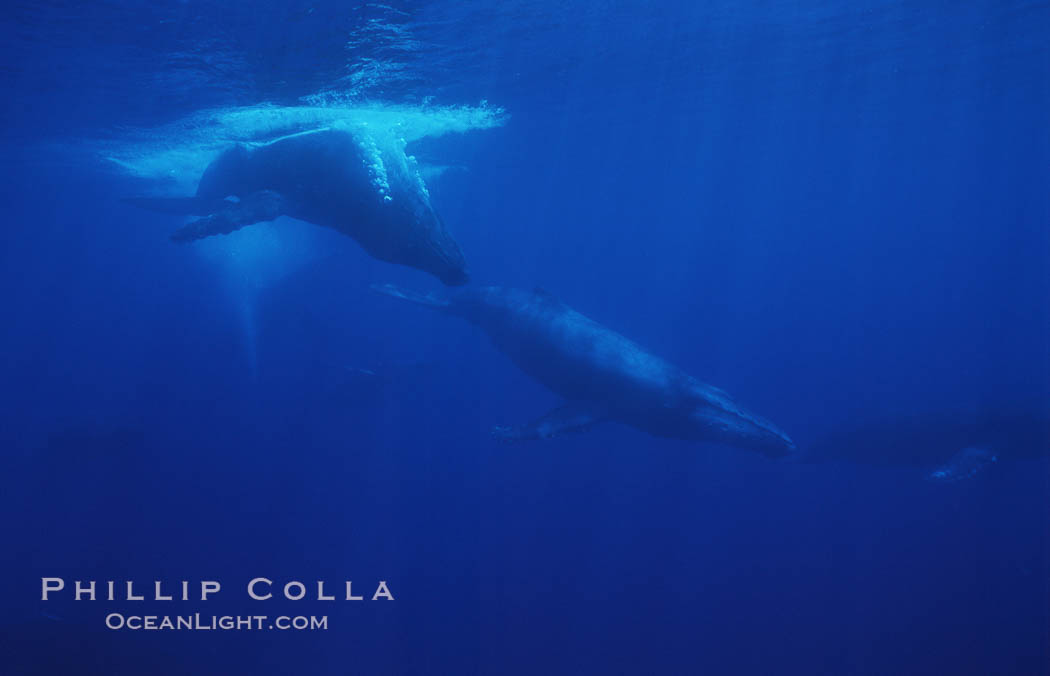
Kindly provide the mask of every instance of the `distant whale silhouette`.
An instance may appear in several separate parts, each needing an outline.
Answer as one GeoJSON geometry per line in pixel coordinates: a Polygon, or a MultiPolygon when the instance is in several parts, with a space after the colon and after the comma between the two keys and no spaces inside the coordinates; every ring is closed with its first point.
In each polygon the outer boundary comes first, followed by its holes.
{"type": "Polygon", "coordinates": [[[924,471],[928,479],[936,482],[951,483],[972,477],[996,462],[1039,458],[1050,454],[1050,411],[1031,411],[1023,409],[972,412],[956,411],[938,412],[874,421],[840,429],[802,452],[799,457],[802,462],[844,461],[875,466],[896,467],[913,467],[924,471]]]}
{"type": "Polygon", "coordinates": [[[402,290],[390,285],[372,287],[377,291],[467,319],[485,330],[497,347],[523,371],[566,399],[566,403],[539,419],[519,427],[496,427],[493,434],[504,440],[542,439],[586,430],[602,421],[617,421],[661,437],[723,443],[760,452],[772,457],[787,455],[796,448],[790,438],[766,420],[742,408],[724,391],[703,383],[617,333],[580,314],[543,290],[529,291],[491,287],[477,287],[460,290],[447,299],[402,290]]]}
{"type": "Polygon", "coordinates": [[[328,129],[292,135],[258,146],[237,145],[221,154],[205,169],[194,197],[174,198],[132,198],[125,201],[137,206],[161,212],[204,216],[172,233],[174,241],[191,241],[218,234],[225,234],[254,223],[271,220],[283,215],[331,228],[352,237],[374,258],[427,271],[449,285],[465,284],[469,277],[462,252],[431,205],[429,195],[418,173],[398,148],[383,149],[366,136],[346,131],[328,129]]]}

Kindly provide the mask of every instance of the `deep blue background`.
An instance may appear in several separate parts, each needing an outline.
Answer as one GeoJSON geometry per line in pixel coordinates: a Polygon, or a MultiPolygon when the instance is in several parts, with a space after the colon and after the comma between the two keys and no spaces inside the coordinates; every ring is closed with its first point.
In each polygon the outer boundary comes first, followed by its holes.
{"type": "Polygon", "coordinates": [[[349,8],[343,3],[30,3],[2,10],[2,199],[7,211],[0,235],[0,409],[4,673],[798,673],[1047,673],[1050,669],[1050,539],[1046,461],[1004,464],[970,482],[938,487],[910,469],[776,464],[750,453],[657,439],[615,425],[542,445],[500,446],[488,438],[491,425],[528,421],[556,403],[467,325],[370,294],[372,281],[434,288],[428,277],[369,259],[344,237],[319,235],[324,255],[264,291],[255,310],[256,367],[246,354],[243,322],[215,267],[166,239],[176,220],[135,210],[118,202],[138,188],[83,151],[82,140],[170,122],[203,108],[296,101],[315,92],[343,92],[352,100],[504,106],[510,116],[501,128],[421,141],[416,154],[455,167],[430,182],[435,204],[464,248],[477,282],[544,288],[774,420],[802,445],[862,417],[1042,398],[1049,394],[1050,7],[1041,2],[571,2],[447,2],[349,8]],[[329,632],[306,634],[112,633],[100,628],[109,604],[39,603],[39,577],[78,579],[221,579],[221,599],[162,611],[330,614],[329,632]],[[242,585],[257,574],[279,579],[389,581],[396,603],[246,605],[242,585]]]}

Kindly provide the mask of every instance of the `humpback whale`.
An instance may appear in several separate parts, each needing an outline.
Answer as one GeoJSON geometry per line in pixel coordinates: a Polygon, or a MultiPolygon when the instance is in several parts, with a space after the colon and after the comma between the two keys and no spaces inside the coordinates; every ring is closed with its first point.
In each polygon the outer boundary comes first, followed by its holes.
{"type": "Polygon", "coordinates": [[[362,133],[332,129],[325,129],[288,136],[262,145],[237,145],[225,151],[205,168],[194,197],[158,198],[141,197],[124,200],[136,206],[162,212],[202,216],[171,234],[174,241],[184,242],[233,231],[254,223],[271,220],[283,215],[334,229],[353,238],[374,258],[427,271],[449,285],[465,284],[469,279],[463,253],[430,203],[429,195],[415,167],[398,147],[384,148],[362,133]]]}
{"type": "Polygon", "coordinates": [[[584,431],[603,421],[617,421],[660,437],[720,443],[757,451],[772,457],[785,456],[796,449],[790,438],[769,422],[739,406],[726,392],[701,382],[619,334],[582,315],[544,290],[528,291],[495,287],[475,287],[459,290],[445,298],[403,290],[391,285],[372,286],[379,292],[466,319],[485,331],[499,350],[506,354],[521,370],[565,399],[565,403],[537,420],[517,427],[495,427],[495,437],[508,441],[540,439],[584,431]]]}
{"type": "Polygon", "coordinates": [[[1008,408],[979,411],[944,411],[868,422],[840,429],[803,451],[799,458],[803,462],[844,461],[873,466],[914,468],[923,471],[927,479],[941,483],[951,483],[970,478],[996,462],[1033,459],[1050,455],[1050,410],[1034,411],[1021,408],[1008,408]]]}

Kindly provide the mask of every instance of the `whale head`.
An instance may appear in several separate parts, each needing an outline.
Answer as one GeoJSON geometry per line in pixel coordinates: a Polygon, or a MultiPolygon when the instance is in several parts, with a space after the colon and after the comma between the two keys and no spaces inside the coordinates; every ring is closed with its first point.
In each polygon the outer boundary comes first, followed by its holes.
{"type": "Polygon", "coordinates": [[[750,422],[750,428],[745,436],[747,448],[757,451],[771,458],[783,458],[796,456],[798,452],[797,445],[789,436],[770,422],[760,418],[756,418],[750,422]]]}
{"type": "Polygon", "coordinates": [[[755,451],[772,458],[784,458],[796,454],[797,446],[787,435],[767,420],[746,412],[741,411],[736,413],[720,412],[713,414],[709,411],[697,410],[693,417],[710,432],[713,439],[733,446],[755,451]]]}
{"type": "Polygon", "coordinates": [[[741,407],[726,393],[716,387],[693,381],[687,398],[690,402],[689,423],[693,430],[694,438],[722,443],[744,449],[756,451],[772,458],[781,458],[795,455],[798,448],[791,438],[771,422],[741,407]]]}

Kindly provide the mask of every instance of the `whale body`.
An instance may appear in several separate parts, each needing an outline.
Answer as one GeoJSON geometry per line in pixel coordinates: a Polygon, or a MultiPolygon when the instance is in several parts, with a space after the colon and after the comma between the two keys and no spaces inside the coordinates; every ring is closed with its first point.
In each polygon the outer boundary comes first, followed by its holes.
{"type": "Polygon", "coordinates": [[[483,329],[498,348],[524,372],[565,399],[566,403],[536,421],[516,427],[495,427],[494,435],[508,441],[546,438],[583,431],[602,421],[620,422],[660,437],[721,443],[757,451],[778,458],[796,450],[793,441],[770,422],[744,409],[722,390],[700,381],[621,335],[580,314],[544,290],[528,291],[495,287],[468,287],[443,298],[406,291],[387,285],[374,287],[377,291],[464,318],[483,329]]]}
{"type": "Polygon", "coordinates": [[[283,215],[334,229],[355,239],[370,255],[381,260],[413,267],[430,273],[449,285],[465,284],[469,277],[463,253],[430,203],[429,195],[415,166],[398,147],[381,146],[364,133],[327,129],[297,134],[264,144],[237,145],[220,154],[203,172],[195,196],[179,198],[133,198],[125,201],[141,207],[168,213],[195,214],[203,217],[172,233],[172,240],[184,242],[231,232],[253,223],[272,220],[283,215]]]}
{"type": "Polygon", "coordinates": [[[800,459],[806,462],[842,461],[871,466],[915,468],[924,472],[927,479],[941,483],[951,483],[972,477],[998,462],[1035,459],[1050,454],[1050,409],[1034,410],[1030,407],[1003,407],[978,411],[941,411],[872,421],[841,428],[802,452],[800,459]]]}

